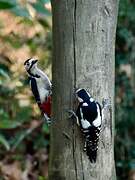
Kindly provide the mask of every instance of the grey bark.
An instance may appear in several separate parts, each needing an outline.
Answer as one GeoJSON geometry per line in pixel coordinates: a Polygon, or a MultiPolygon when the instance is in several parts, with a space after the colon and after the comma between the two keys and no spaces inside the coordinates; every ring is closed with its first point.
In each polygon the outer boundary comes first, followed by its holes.
{"type": "Polygon", "coordinates": [[[113,141],[114,131],[114,69],[115,35],[117,19],[118,4],[118,0],[52,0],[53,22],[53,66],[52,70],[53,88],[53,118],[54,122],[51,129],[51,148],[50,155],[49,176],[49,180],[112,180],[116,178],[115,174],[114,155],[114,143],[113,141]],[[97,164],[91,164],[88,159],[88,158],[83,150],[83,137],[78,127],[73,121],[68,119],[67,109],[75,109],[76,107],[74,101],[74,93],[77,88],[87,88],[92,96],[101,103],[103,98],[111,99],[111,108],[105,108],[105,116],[103,123],[97,159],[97,164]]]}

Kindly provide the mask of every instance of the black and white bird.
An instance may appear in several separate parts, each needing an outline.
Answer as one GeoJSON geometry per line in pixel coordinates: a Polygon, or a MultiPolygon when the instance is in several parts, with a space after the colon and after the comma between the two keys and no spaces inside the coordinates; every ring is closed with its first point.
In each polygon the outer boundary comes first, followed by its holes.
{"type": "Polygon", "coordinates": [[[85,142],[84,145],[84,151],[86,151],[91,163],[95,163],[96,162],[98,146],[99,139],[101,127],[102,119],[102,112],[100,104],[93,99],[88,92],[84,89],[80,89],[76,91],[77,98],[79,102],[78,109],[77,107],[76,115],[77,115],[80,127],[84,135],[85,142]]]}
{"type": "Polygon", "coordinates": [[[51,86],[52,86],[50,81],[47,75],[41,70],[37,67],[37,59],[29,58],[31,59],[27,59],[24,63],[25,68],[28,73],[31,87],[32,92],[39,107],[41,111],[41,112],[44,116],[47,123],[50,123],[51,109],[51,86]]]}

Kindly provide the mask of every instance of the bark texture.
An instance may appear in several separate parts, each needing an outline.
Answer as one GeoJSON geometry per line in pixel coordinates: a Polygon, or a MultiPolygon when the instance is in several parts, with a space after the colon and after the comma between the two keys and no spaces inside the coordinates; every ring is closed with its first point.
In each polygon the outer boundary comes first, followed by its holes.
{"type": "Polygon", "coordinates": [[[50,157],[49,180],[114,180],[115,178],[114,152],[113,151],[114,145],[113,141],[114,125],[113,121],[114,119],[113,115],[114,109],[114,69],[115,35],[117,19],[118,1],[116,0],[52,0],[53,18],[53,67],[52,71],[53,85],[53,118],[54,122],[51,129],[51,148],[50,157]],[[79,129],[75,123],[73,123],[71,119],[68,119],[67,109],[75,109],[74,98],[74,93],[77,88],[87,88],[92,96],[101,103],[103,98],[111,99],[111,108],[105,108],[104,112],[105,116],[103,122],[97,160],[97,164],[91,164],[88,159],[88,158],[83,150],[83,138],[79,129]]]}

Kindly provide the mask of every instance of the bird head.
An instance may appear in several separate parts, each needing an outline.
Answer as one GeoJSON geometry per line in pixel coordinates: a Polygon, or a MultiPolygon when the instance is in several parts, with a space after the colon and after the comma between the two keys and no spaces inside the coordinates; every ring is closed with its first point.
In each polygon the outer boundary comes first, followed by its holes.
{"type": "Polygon", "coordinates": [[[29,59],[27,59],[24,63],[24,64],[26,71],[30,71],[35,69],[37,66],[37,61],[39,60],[31,58],[29,59]]]}
{"type": "Polygon", "coordinates": [[[76,91],[76,95],[79,102],[84,102],[90,99],[90,94],[84,89],[79,89],[76,91]]]}

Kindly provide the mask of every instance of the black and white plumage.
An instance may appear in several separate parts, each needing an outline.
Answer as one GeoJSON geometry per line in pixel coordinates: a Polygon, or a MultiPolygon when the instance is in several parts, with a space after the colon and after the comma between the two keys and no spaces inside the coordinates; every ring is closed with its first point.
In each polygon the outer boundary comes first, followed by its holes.
{"type": "Polygon", "coordinates": [[[100,104],[93,99],[88,92],[84,89],[80,89],[76,91],[77,98],[79,102],[79,103],[76,114],[78,118],[80,127],[84,135],[85,140],[84,149],[86,152],[89,158],[91,163],[95,163],[96,162],[98,146],[100,132],[102,120],[102,112],[100,104]]]}
{"type": "Polygon", "coordinates": [[[37,67],[37,62],[38,60],[31,58],[27,60],[24,63],[25,68],[28,73],[30,82],[31,89],[37,103],[39,107],[47,122],[49,122],[50,118],[51,110],[51,83],[47,75],[41,70],[37,67]]]}

